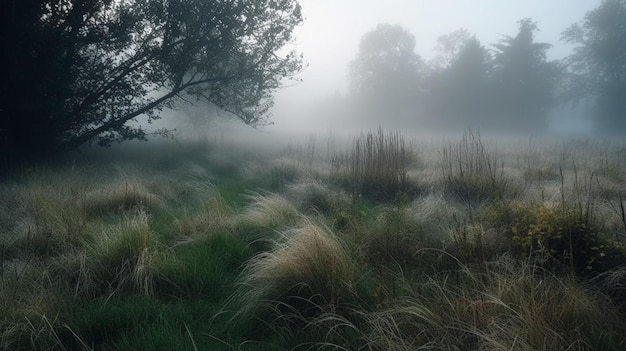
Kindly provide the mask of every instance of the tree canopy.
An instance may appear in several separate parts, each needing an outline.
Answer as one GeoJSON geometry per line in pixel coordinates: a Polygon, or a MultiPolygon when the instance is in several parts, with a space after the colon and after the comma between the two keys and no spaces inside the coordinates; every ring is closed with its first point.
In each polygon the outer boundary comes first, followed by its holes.
{"type": "Polygon", "coordinates": [[[524,19],[519,22],[519,32],[514,36],[507,36],[493,45],[493,51],[484,47],[478,39],[466,30],[461,29],[440,37],[435,50],[438,54],[427,67],[415,52],[415,38],[405,29],[398,25],[382,24],[362,37],[357,56],[349,65],[350,93],[358,98],[355,105],[363,110],[356,113],[362,118],[373,117],[386,123],[400,121],[402,127],[424,123],[428,127],[451,129],[480,128],[486,130],[538,131],[546,127],[548,113],[556,104],[556,88],[561,75],[561,67],[558,62],[546,60],[551,44],[534,42],[534,32],[539,29],[532,19],[524,19]]]}
{"type": "MultiPolygon", "coordinates": [[[[556,104],[555,89],[560,77],[560,68],[558,62],[547,62],[547,51],[553,45],[546,43],[538,43],[534,41],[534,32],[538,30],[536,23],[527,17],[519,22],[519,33],[514,37],[506,37],[498,43],[493,45],[495,49],[494,60],[494,71],[493,75],[496,94],[492,102],[498,106],[500,118],[506,121],[507,127],[522,127],[526,129],[535,130],[545,127],[546,119],[549,109],[556,104]]],[[[494,123],[502,122],[494,119],[494,123]]]]}
{"type": "Polygon", "coordinates": [[[402,116],[402,126],[431,127],[448,130],[452,129],[479,128],[485,130],[540,133],[549,128],[549,118],[563,112],[555,109],[562,102],[582,102],[595,106],[591,117],[597,131],[613,134],[624,134],[626,130],[626,0],[605,0],[596,8],[588,12],[580,23],[575,23],[562,33],[561,41],[573,46],[573,52],[562,60],[548,60],[548,52],[553,45],[535,41],[535,34],[539,29],[537,23],[529,18],[520,20],[517,34],[504,37],[487,48],[465,28],[440,36],[435,48],[436,56],[426,66],[415,51],[415,39],[409,31],[398,25],[382,24],[362,36],[357,56],[349,65],[350,94],[355,101],[356,113],[361,119],[374,117],[378,123],[389,123],[402,116]]]}
{"type": "Polygon", "coordinates": [[[386,121],[392,123],[406,117],[406,114],[415,109],[414,98],[423,64],[421,59],[415,52],[415,38],[408,30],[398,25],[380,24],[374,29],[365,34],[361,39],[357,56],[349,65],[349,75],[350,91],[353,97],[357,99],[357,103],[362,106],[363,112],[374,118],[386,118],[386,121]]]}
{"type": "Polygon", "coordinates": [[[428,105],[427,110],[436,117],[435,124],[440,126],[459,123],[465,126],[484,127],[484,121],[489,112],[489,98],[492,93],[490,81],[491,67],[492,62],[490,53],[475,36],[471,35],[465,30],[458,30],[450,34],[441,36],[438,41],[437,50],[440,54],[434,61],[435,68],[430,79],[429,97],[426,101],[428,105]]]}
{"type": "Polygon", "coordinates": [[[565,87],[565,98],[569,101],[579,101],[585,99],[590,99],[594,102],[598,128],[603,131],[613,133],[626,132],[626,0],[604,0],[599,7],[587,13],[582,22],[574,24],[562,33],[562,39],[567,43],[575,45],[573,53],[565,59],[568,70],[565,87]]]}
{"type": "Polygon", "coordinates": [[[7,0],[0,5],[1,45],[0,63],[3,79],[0,85],[0,136],[14,157],[37,157],[52,152],[68,150],[89,142],[107,145],[116,141],[147,138],[145,130],[129,122],[144,114],[149,121],[159,118],[158,112],[177,100],[205,100],[239,117],[246,124],[257,125],[265,122],[273,102],[272,95],[285,77],[291,77],[301,69],[301,57],[284,49],[291,42],[292,30],[302,22],[300,7],[295,0],[124,0],[7,0]]]}

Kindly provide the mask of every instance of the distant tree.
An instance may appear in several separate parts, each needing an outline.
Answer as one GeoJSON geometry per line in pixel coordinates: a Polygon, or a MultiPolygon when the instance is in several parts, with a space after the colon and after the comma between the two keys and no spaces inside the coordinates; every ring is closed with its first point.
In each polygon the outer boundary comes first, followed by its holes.
{"type": "Polygon", "coordinates": [[[430,81],[429,112],[437,117],[436,124],[443,125],[447,127],[459,127],[463,129],[470,127],[484,127],[484,121],[491,112],[489,105],[490,95],[494,92],[491,88],[491,56],[488,50],[480,44],[479,40],[464,30],[460,30],[448,35],[441,36],[438,42],[438,46],[440,53],[439,58],[435,63],[439,68],[434,71],[430,81]]]}
{"type": "Polygon", "coordinates": [[[609,132],[626,133],[626,0],[604,0],[599,7],[587,13],[581,23],[574,24],[562,33],[562,40],[570,44],[576,45],[572,54],[564,59],[567,69],[565,92],[565,98],[569,101],[575,101],[592,98],[596,107],[597,121],[600,129],[609,132]]]}
{"type": "Polygon", "coordinates": [[[387,117],[389,122],[405,120],[412,114],[415,106],[415,98],[419,81],[420,73],[423,68],[422,60],[415,52],[415,38],[408,30],[398,25],[380,24],[373,30],[365,34],[361,39],[357,56],[349,65],[349,74],[350,92],[362,107],[364,112],[369,114],[376,118],[383,118],[387,117]]]}
{"type": "Polygon", "coordinates": [[[504,128],[512,127],[518,130],[535,130],[545,128],[548,111],[556,104],[555,92],[556,86],[560,78],[561,70],[557,62],[547,61],[547,51],[553,45],[546,43],[538,43],[534,41],[534,33],[538,28],[535,22],[527,18],[519,21],[519,33],[514,37],[506,37],[493,46],[495,50],[494,59],[494,70],[493,74],[495,91],[491,104],[497,108],[499,118],[492,121],[494,126],[504,128]]]}
{"type": "Polygon", "coordinates": [[[430,64],[435,69],[447,68],[458,55],[460,51],[464,48],[469,40],[474,37],[470,32],[465,29],[461,28],[450,33],[439,36],[434,50],[437,54],[430,64]]]}
{"type": "Polygon", "coordinates": [[[281,51],[290,42],[293,28],[301,22],[300,7],[295,0],[245,0],[241,1],[215,0],[4,0],[0,6],[0,73],[0,132],[7,145],[11,146],[15,157],[37,157],[53,152],[71,149],[92,141],[105,145],[118,141],[146,138],[146,131],[130,122],[143,115],[150,121],[159,118],[159,111],[177,100],[205,100],[236,115],[245,123],[255,125],[265,122],[272,103],[272,94],[285,77],[290,77],[301,69],[301,59],[292,52],[281,51]]]}

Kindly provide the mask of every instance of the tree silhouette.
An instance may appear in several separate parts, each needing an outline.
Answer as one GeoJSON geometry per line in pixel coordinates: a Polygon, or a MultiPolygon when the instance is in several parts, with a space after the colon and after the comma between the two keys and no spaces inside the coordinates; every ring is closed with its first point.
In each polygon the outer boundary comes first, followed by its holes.
{"type": "Polygon", "coordinates": [[[437,54],[430,64],[433,69],[442,69],[448,67],[466,45],[469,40],[474,37],[470,32],[465,29],[461,28],[450,33],[442,35],[438,37],[436,45],[434,49],[437,54]]]}
{"type": "Polygon", "coordinates": [[[50,153],[71,149],[92,141],[105,145],[118,141],[147,138],[145,130],[129,122],[144,114],[149,121],[159,118],[158,112],[177,100],[205,100],[236,115],[245,123],[254,125],[264,123],[272,103],[272,94],[285,77],[290,77],[301,69],[301,59],[292,52],[278,54],[290,42],[293,28],[301,22],[300,6],[293,0],[228,1],[224,0],[130,0],[126,1],[104,0],[9,0],[1,2],[0,21],[2,27],[0,67],[3,79],[0,85],[0,132],[15,158],[44,156],[50,153]]]}
{"type": "Polygon", "coordinates": [[[557,62],[548,62],[546,52],[552,45],[545,43],[535,43],[534,38],[534,33],[538,28],[535,22],[527,18],[519,21],[519,33],[514,37],[506,37],[498,43],[493,45],[495,49],[493,75],[496,93],[492,102],[497,108],[498,119],[492,121],[494,126],[508,129],[512,127],[518,130],[537,130],[545,128],[548,111],[555,103],[555,89],[559,79],[561,70],[557,62]]]}
{"type": "Polygon", "coordinates": [[[598,126],[601,131],[612,133],[626,133],[626,0],[604,0],[599,7],[587,13],[583,21],[579,24],[574,24],[562,33],[562,40],[567,43],[576,45],[573,53],[564,60],[568,69],[564,96],[567,101],[577,101],[585,99],[591,99],[595,102],[598,126]]]}
{"type": "Polygon", "coordinates": [[[430,85],[429,110],[437,119],[434,123],[448,128],[453,126],[459,129],[485,127],[485,119],[491,112],[489,99],[492,92],[490,79],[491,63],[491,56],[487,49],[482,46],[477,38],[464,30],[460,30],[447,35],[441,36],[437,43],[441,53],[434,64],[439,68],[434,71],[430,85]]]}
{"type": "Polygon", "coordinates": [[[423,65],[421,58],[414,52],[415,46],[415,38],[404,28],[398,25],[380,24],[373,30],[365,34],[361,39],[357,56],[349,65],[349,74],[350,92],[357,101],[357,105],[361,107],[361,113],[373,118],[387,118],[387,122],[397,122],[404,123],[409,120],[415,109],[415,99],[420,75],[423,65]]]}

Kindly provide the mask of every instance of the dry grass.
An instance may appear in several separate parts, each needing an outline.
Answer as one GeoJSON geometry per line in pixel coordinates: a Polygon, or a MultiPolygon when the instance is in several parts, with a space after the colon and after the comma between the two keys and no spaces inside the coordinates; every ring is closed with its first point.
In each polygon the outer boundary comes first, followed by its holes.
{"type": "Polygon", "coordinates": [[[90,215],[94,215],[110,213],[120,213],[135,209],[152,209],[160,206],[160,201],[158,197],[147,190],[142,181],[121,179],[106,186],[105,188],[89,192],[86,196],[86,209],[90,215]]]}
{"type": "Polygon", "coordinates": [[[95,293],[123,291],[128,289],[151,295],[155,278],[159,271],[159,266],[165,252],[159,248],[159,243],[148,223],[148,217],[146,213],[140,210],[121,219],[120,223],[114,226],[107,226],[103,228],[100,234],[87,248],[87,266],[82,268],[88,271],[82,274],[83,279],[95,284],[95,293]]]}
{"type": "Polygon", "coordinates": [[[293,224],[300,218],[300,214],[294,204],[285,197],[279,194],[266,192],[267,193],[251,193],[246,196],[250,203],[239,216],[234,220],[234,227],[243,227],[278,228],[293,224]]]}
{"type": "Polygon", "coordinates": [[[376,201],[387,201],[394,200],[399,193],[410,194],[416,192],[416,187],[408,180],[408,170],[415,157],[407,149],[403,138],[399,132],[386,134],[380,127],[376,133],[370,132],[355,139],[351,150],[344,155],[336,155],[333,160],[333,176],[341,181],[348,190],[355,196],[361,195],[376,201]]]}
{"type": "Polygon", "coordinates": [[[311,313],[316,315],[324,311],[333,312],[340,308],[341,304],[351,298],[354,275],[353,264],[343,245],[328,229],[312,223],[306,223],[299,227],[283,232],[273,250],[259,254],[248,262],[241,276],[239,292],[235,295],[234,300],[241,307],[239,314],[267,313],[265,309],[290,310],[296,305],[301,312],[307,309],[312,309],[311,313]]]}
{"type": "Polygon", "coordinates": [[[297,182],[290,184],[285,191],[286,196],[304,213],[309,213],[314,212],[321,213],[325,215],[331,214],[337,207],[347,207],[350,201],[349,197],[345,192],[338,188],[334,188],[320,180],[312,178],[307,178],[297,182]]]}
{"type": "Polygon", "coordinates": [[[197,239],[228,228],[232,221],[233,210],[227,204],[215,186],[209,183],[203,182],[193,182],[192,186],[195,191],[193,195],[200,202],[199,206],[188,208],[183,203],[176,208],[181,212],[176,214],[174,240],[181,241],[185,241],[197,239]]]}
{"type": "Polygon", "coordinates": [[[517,148],[497,154],[476,135],[468,132],[459,142],[423,150],[419,170],[399,134],[384,134],[381,130],[355,139],[352,150],[334,162],[334,173],[327,171],[313,140],[305,147],[266,163],[248,163],[229,157],[219,161],[196,155],[193,160],[163,160],[158,174],[131,167],[108,170],[110,177],[90,176],[83,179],[79,171],[32,175],[18,182],[0,184],[0,328],[0,349],[38,349],[105,348],[142,343],[138,335],[161,335],[169,329],[172,346],[181,344],[174,334],[192,338],[193,348],[207,349],[205,335],[215,336],[208,344],[244,348],[254,344],[273,349],[452,350],[611,350],[624,348],[626,300],[623,257],[626,222],[622,194],[625,182],[620,155],[589,143],[560,145],[560,149],[538,149],[515,165],[517,148]],[[585,274],[566,268],[596,246],[614,260],[585,274]],[[136,323],[136,314],[157,313],[165,319],[128,331],[103,332],[88,340],[101,323],[136,323]],[[132,303],[132,316],[107,310],[132,303]],[[428,192],[413,192],[412,179],[417,177],[428,192]],[[239,191],[263,187],[240,202],[239,191]],[[75,316],[68,304],[77,303],[85,315],[75,316]],[[353,197],[334,187],[338,177],[353,197]],[[253,186],[232,178],[244,174],[253,186]],[[513,178],[525,184],[524,190],[512,186],[513,178]],[[214,324],[197,321],[198,314],[214,324]],[[541,249],[556,251],[541,257],[541,249]]]}
{"type": "Polygon", "coordinates": [[[505,256],[498,260],[489,262],[485,267],[460,267],[462,274],[455,283],[450,283],[446,277],[435,277],[415,289],[412,297],[397,300],[391,307],[367,315],[368,324],[361,332],[366,335],[368,348],[375,350],[454,349],[501,350],[573,350],[610,349],[614,342],[619,340],[619,335],[598,333],[603,327],[619,325],[619,320],[601,297],[578,282],[559,278],[543,271],[530,263],[511,259],[505,256]]]}
{"type": "Polygon", "coordinates": [[[4,241],[4,245],[10,255],[55,256],[81,247],[83,238],[89,235],[89,230],[85,208],[84,188],[82,183],[78,181],[74,182],[71,178],[67,180],[56,179],[53,183],[46,185],[36,182],[30,183],[22,186],[22,190],[17,196],[5,198],[0,205],[5,216],[4,235],[0,235],[0,240],[4,241]]]}
{"type": "Polygon", "coordinates": [[[442,179],[445,192],[463,201],[472,202],[481,202],[487,200],[497,200],[514,195],[514,189],[509,179],[505,176],[503,166],[494,152],[487,149],[479,134],[468,131],[457,144],[451,143],[442,149],[440,163],[442,179]]]}

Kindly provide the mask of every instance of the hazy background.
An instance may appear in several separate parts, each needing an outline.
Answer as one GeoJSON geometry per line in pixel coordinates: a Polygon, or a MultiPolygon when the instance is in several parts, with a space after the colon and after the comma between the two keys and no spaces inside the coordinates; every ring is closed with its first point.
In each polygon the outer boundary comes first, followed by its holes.
{"type": "MultiPolygon", "coordinates": [[[[601,4],[602,0],[527,0],[523,1],[479,0],[442,0],[438,1],[416,0],[300,0],[304,21],[294,32],[294,43],[286,50],[294,50],[303,55],[306,68],[296,76],[301,82],[285,81],[285,86],[276,92],[270,125],[262,126],[255,130],[213,107],[201,106],[182,106],[176,111],[163,111],[164,119],[152,126],[173,126],[181,137],[203,135],[208,132],[211,138],[236,139],[240,142],[258,140],[274,142],[281,140],[294,143],[306,141],[307,135],[332,133],[337,136],[343,135],[350,138],[356,134],[381,126],[390,130],[400,129],[406,135],[439,139],[441,135],[421,126],[419,115],[408,129],[385,122],[385,116],[373,121],[336,110],[333,101],[344,103],[349,95],[349,63],[357,57],[361,38],[380,24],[400,25],[415,37],[415,52],[425,65],[431,65],[437,54],[436,48],[439,37],[461,29],[476,37],[484,48],[493,52],[493,45],[504,39],[515,37],[520,31],[520,20],[529,18],[536,23],[538,30],[534,32],[534,42],[552,44],[547,53],[547,61],[560,60],[572,53],[572,47],[561,41],[562,32],[575,23],[580,23],[588,12],[601,4]]],[[[545,132],[548,136],[588,136],[594,131],[588,106],[579,105],[574,108],[561,106],[550,111],[545,132]]],[[[445,136],[456,132],[444,131],[445,136]]],[[[466,129],[456,128],[457,133],[466,129]]]]}
{"type": "MultiPolygon", "coordinates": [[[[303,54],[308,66],[299,76],[303,82],[285,88],[277,93],[272,118],[274,125],[262,129],[269,131],[323,131],[333,129],[337,121],[310,113],[321,100],[334,94],[345,94],[347,89],[348,63],[356,57],[361,37],[381,23],[398,24],[409,30],[416,40],[416,52],[427,63],[435,57],[434,49],[440,36],[463,28],[478,38],[486,49],[506,36],[515,36],[518,31],[518,21],[524,18],[532,18],[540,29],[535,34],[535,41],[550,43],[554,47],[548,51],[548,60],[560,59],[568,55],[571,48],[560,42],[561,33],[572,24],[581,21],[586,13],[601,4],[600,0],[533,0],[517,1],[483,0],[475,1],[453,0],[430,1],[422,0],[388,0],[384,1],[366,0],[300,0],[305,21],[295,32],[295,49],[303,54]]],[[[589,128],[589,122],[584,120],[570,121],[554,129],[564,133],[583,133],[589,128]]],[[[566,111],[573,114],[581,112],[566,111]]]]}

